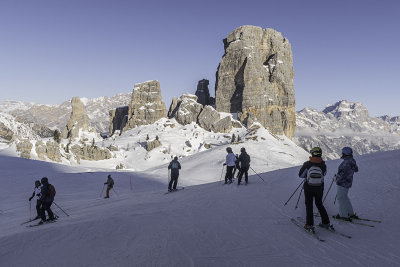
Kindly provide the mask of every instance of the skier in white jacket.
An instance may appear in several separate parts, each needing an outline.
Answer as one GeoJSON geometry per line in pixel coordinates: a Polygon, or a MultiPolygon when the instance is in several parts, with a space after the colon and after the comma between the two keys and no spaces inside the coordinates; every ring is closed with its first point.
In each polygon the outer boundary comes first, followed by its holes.
{"type": "Polygon", "coordinates": [[[226,161],[223,165],[225,166],[226,164],[227,168],[225,178],[225,184],[230,183],[232,183],[233,174],[233,170],[235,166],[236,158],[236,157],[232,151],[232,149],[233,148],[229,147],[225,150],[227,151],[226,161]]]}

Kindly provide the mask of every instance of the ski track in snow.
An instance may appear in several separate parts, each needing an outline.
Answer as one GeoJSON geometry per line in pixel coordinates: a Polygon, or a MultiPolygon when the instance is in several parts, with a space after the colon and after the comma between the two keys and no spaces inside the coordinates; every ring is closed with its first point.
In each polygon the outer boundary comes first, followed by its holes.
{"type": "MultiPolygon", "coordinates": [[[[204,168],[209,160],[209,154],[205,153],[186,159],[181,167],[202,166],[202,170],[194,169],[191,176],[188,169],[179,176],[179,186],[185,186],[185,190],[165,195],[167,179],[160,174],[166,173],[165,167],[140,173],[122,172],[110,172],[115,180],[115,191],[111,191],[111,199],[104,199],[99,195],[109,172],[93,168],[87,174],[84,168],[66,166],[5,156],[0,156],[0,231],[0,266],[310,266],[400,266],[400,234],[398,230],[400,194],[400,176],[398,170],[400,150],[361,156],[356,158],[361,172],[355,174],[353,186],[349,192],[355,211],[362,217],[383,220],[372,228],[331,220],[338,231],[351,235],[351,240],[321,229],[315,229],[326,242],[320,242],[297,227],[290,221],[290,217],[305,216],[304,196],[300,201],[298,209],[294,209],[299,191],[294,196],[287,206],[283,205],[301,181],[297,176],[299,167],[277,170],[260,174],[264,182],[250,170],[249,185],[230,185],[220,185],[221,165],[204,168]],[[56,223],[30,228],[19,225],[29,217],[29,198],[33,189],[33,182],[45,174],[56,187],[57,193],[55,201],[71,216],[66,216],[53,204],[52,209],[60,218],[56,223]],[[133,192],[129,189],[132,176],[133,192]],[[206,175],[209,183],[203,182],[206,175]]],[[[336,214],[338,207],[333,205],[336,188],[334,184],[325,202],[328,214],[336,214]]],[[[341,160],[327,161],[328,169],[325,193],[341,160]]],[[[32,217],[36,211],[32,202],[32,217]]],[[[315,217],[315,225],[321,220],[315,217]]]]}

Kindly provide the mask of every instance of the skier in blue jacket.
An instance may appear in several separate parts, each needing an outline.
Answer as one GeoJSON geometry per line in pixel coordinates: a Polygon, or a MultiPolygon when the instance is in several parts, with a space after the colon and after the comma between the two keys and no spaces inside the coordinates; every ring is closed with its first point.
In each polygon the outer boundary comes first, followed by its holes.
{"type": "Polygon", "coordinates": [[[336,176],[337,192],[337,198],[339,206],[339,214],[334,217],[347,220],[356,219],[359,217],[354,213],[352,205],[348,196],[348,192],[352,185],[353,179],[353,174],[358,171],[358,167],[354,158],[353,157],[353,150],[349,147],[344,147],[342,150],[342,157],[343,161],[338,168],[338,172],[336,176]]]}

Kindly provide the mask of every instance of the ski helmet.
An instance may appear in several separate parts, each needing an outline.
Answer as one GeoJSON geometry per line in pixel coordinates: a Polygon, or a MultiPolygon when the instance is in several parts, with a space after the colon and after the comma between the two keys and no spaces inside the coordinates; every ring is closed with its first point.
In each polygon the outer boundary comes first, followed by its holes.
{"type": "Polygon", "coordinates": [[[246,150],[243,146],[240,150],[242,152],[246,152],[246,150]]]}
{"type": "Polygon", "coordinates": [[[351,148],[349,147],[343,147],[342,150],[342,154],[345,156],[349,156],[353,154],[353,152],[351,148]]]}
{"type": "Polygon", "coordinates": [[[35,181],[35,186],[40,186],[41,184],[42,183],[38,180],[35,181]]]}
{"type": "Polygon", "coordinates": [[[322,155],[322,149],[319,147],[313,147],[310,151],[311,155],[315,157],[321,157],[322,155]]]}
{"type": "Polygon", "coordinates": [[[231,147],[227,147],[226,150],[228,153],[232,153],[232,148],[231,147]]]}
{"type": "Polygon", "coordinates": [[[43,177],[42,179],[41,177],[41,183],[44,184],[48,183],[48,178],[47,177],[43,177]]]}

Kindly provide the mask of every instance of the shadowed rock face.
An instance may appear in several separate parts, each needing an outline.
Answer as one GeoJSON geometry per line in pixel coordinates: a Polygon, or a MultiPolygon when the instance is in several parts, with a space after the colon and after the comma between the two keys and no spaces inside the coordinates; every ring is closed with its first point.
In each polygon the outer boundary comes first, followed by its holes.
{"type": "Polygon", "coordinates": [[[208,85],[209,85],[209,81],[205,79],[203,79],[198,82],[197,89],[195,93],[198,99],[197,98],[197,102],[203,105],[209,105],[213,104],[211,102],[209,90],[208,85]]]}
{"type": "Polygon", "coordinates": [[[225,53],[219,65],[216,77],[216,109],[221,112],[238,113],[239,120],[246,125],[253,121],[258,121],[273,133],[278,134],[284,134],[289,137],[293,137],[295,128],[295,104],[293,80],[294,76],[291,46],[287,39],[282,37],[281,33],[271,29],[264,29],[253,26],[241,26],[235,30],[224,39],[225,53]]]}
{"type": "Polygon", "coordinates": [[[148,125],[153,123],[167,115],[165,103],[162,100],[160,85],[158,81],[153,80],[135,85],[133,91],[131,101],[129,105],[128,116],[128,120],[124,130],[132,129],[136,126],[141,125],[148,125]]]}

